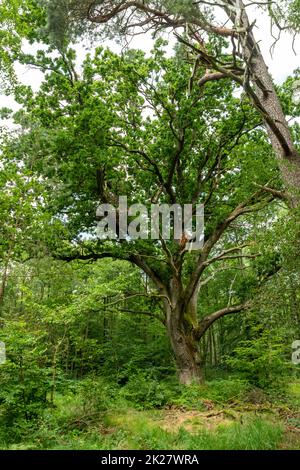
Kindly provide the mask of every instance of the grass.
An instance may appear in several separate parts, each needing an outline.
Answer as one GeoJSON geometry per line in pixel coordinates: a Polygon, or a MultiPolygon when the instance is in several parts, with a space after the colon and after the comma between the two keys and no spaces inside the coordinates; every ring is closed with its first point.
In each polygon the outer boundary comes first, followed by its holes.
{"type": "MultiPolygon", "coordinates": [[[[250,450],[255,449],[277,449],[283,436],[283,426],[279,423],[275,423],[263,418],[259,418],[252,416],[247,417],[245,421],[239,422],[224,420],[220,419],[214,429],[209,429],[202,423],[197,420],[191,423],[188,412],[181,412],[186,414],[187,419],[180,428],[173,432],[166,426],[168,429],[161,427],[157,422],[159,415],[154,419],[149,417],[148,413],[135,412],[113,418],[110,418],[110,423],[117,424],[118,428],[125,432],[126,439],[123,445],[122,449],[151,449],[156,450],[160,449],[171,450],[222,450],[231,449],[233,450],[244,449],[250,450]],[[187,430],[189,424],[195,424],[195,430],[187,430]]],[[[164,416],[160,416],[160,425],[164,423],[164,416]]]]}
{"type": "MultiPolygon", "coordinates": [[[[279,404],[273,405],[267,401],[263,404],[254,404],[247,401],[250,392],[247,384],[230,379],[217,382],[213,380],[204,387],[191,387],[183,390],[173,398],[170,405],[159,408],[136,406],[119,396],[114,397],[110,394],[103,409],[103,395],[91,403],[85,392],[73,394],[56,396],[56,408],[46,410],[35,429],[24,434],[30,439],[23,439],[21,443],[6,443],[2,436],[1,449],[98,450],[254,450],[300,449],[300,414],[279,404]]],[[[300,403],[300,381],[294,381],[289,387],[288,403],[300,403]]]]}
{"type": "Polygon", "coordinates": [[[270,450],[279,448],[283,435],[283,428],[281,424],[272,422],[262,418],[248,417],[243,423],[239,422],[219,426],[213,431],[204,428],[196,433],[190,432],[183,427],[175,432],[170,432],[156,425],[141,412],[137,412],[135,416],[129,420],[127,414],[118,418],[119,424],[114,428],[107,428],[106,432],[102,426],[95,425],[84,431],[73,430],[67,433],[52,435],[47,431],[47,435],[43,434],[43,430],[35,437],[34,441],[17,445],[11,445],[9,449],[14,450],[19,449],[86,450],[163,450],[261,450],[270,450]]]}
{"type": "Polygon", "coordinates": [[[99,420],[91,423],[83,430],[75,429],[61,431],[50,425],[40,427],[38,432],[34,433],[30,442],[8,446],[12,449],[95,450],[162,450],[222,450],[230,449],[235,450],[278,449],[284,434],[282,423],[277,423],[266,417],[257,417],[251,414],[243,419],[240,415],[237,420],[220,419],[211,426],[208,418],[206,424],[199,418],[190,419],[190,411],[181,411],[182,416],[186,415],[186,419],[179,428],[172,431],[169,421],[169,414],[164,410],[159,410],[153,416],[153,412],[130,409],[121,412],[107,413],[99,420]]]}
{"type": "Polygon", "coordinates": [[[289,384],[289,395],[291,399],[292,402],[296,405],[300,407],[300,379],[298,379],[289,384]]]}

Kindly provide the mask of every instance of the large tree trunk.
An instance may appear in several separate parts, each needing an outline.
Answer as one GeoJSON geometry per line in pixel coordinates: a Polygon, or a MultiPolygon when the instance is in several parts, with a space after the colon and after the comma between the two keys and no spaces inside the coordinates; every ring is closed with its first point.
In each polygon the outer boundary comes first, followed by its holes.
{"type": "Polygon", "coordinates": [[[197,320],[197,303],[196,301],[197,295],[195,294],[187,309],[184,306],[184,302],[178,298],[178,289],[175,287],[171,297],[173,301],[171,306],[166,304],[166,322],[167,330],[177,366],[178,375],[180,383],[187,385],[194,383],[203,383],[204,377],[200,361],[200,357],[197,338],[196,340],[194,333],[197,320]]]}
{"type": "Polygon", "coordinates": [[[186,331],[183,325],[178,322],[171,317],[167,325],[168,329],[168,333],[176,361],[179,379],[180,383],[188,385],[195,383],[202,383],[204,380],[203,374],[201,368],[199,351],[198,350],[198,342],[193,338],[192,334],[186,331]]]}

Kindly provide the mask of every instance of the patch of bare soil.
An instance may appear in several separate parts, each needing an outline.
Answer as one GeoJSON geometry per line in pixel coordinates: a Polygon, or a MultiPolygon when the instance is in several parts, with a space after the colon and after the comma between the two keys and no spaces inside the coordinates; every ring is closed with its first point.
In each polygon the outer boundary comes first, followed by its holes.
{"type": "Polygon", "coordinates": [[[287,428],[285,431],[283,440],[280,444],[279,448],[283,450],[300,450],[300,430],[298,429],[293,429],[287,428]]]}
{"type": "Polygon", "coordinates": [[[219,411],[211,411],[213,410],[206,411],[186,410],[173,408],[164,412],[162,419],[158,420],[157,423],[161,428],[169,432],[177,433],[181,427],[192,433],[197,433],[200,429],[213,430],[221,425],[230,425],[236,417],[233,412],[219,411]]]}

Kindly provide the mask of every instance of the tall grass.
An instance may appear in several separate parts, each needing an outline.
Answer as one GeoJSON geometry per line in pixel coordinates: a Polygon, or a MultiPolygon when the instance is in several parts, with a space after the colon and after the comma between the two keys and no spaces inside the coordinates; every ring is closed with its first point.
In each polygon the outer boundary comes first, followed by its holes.
{"type": "Polygon", "coordinates": [[[157,426],[150,426],[145,422],[139,422],[128,431],[126,433],[126,448],[137,450],[145,450],[149,449],[156,450],[235,450],[268,450],[277,449],[283,436],[283,429],[281,425],[270,422],[261,418],[250,418],[244,424],[235,422],[229,425],[220,426],[217,430],[208,430],[204,429],[194,433],[189,432],[183,428],[174,433],[169,432],[157,426]]]}
{"type": "MultiPolygon", "coordinates": [[[[248,392],[248,384],[234,379],[212,381],[205,386],[170,390],[167,395],[171,402],[171,409],[167,413],[162,407],[156,408],[151,401],[153,390],[147,394],[146,387],[141,388],[138,395],[134,396],[138,401],[136,407],[132,400],[126,401],[129,388],[121,393],[113,386],[107,386],[101,381],[94,383],[92,388],[90,382],[85,383],[73,393],[57,396],[54,409],[47,409],[37,426],[24,434],[24,438],[19,441],[6,441],[5,433],[0,432],[0,445],[2,449],[42,449],[115,450],[269,450],[282,448],[284,437],[284,427],[279,417],[273,414],[257,416],[253,413],[239,412],[233,413],[228,419],[218,418],[211,426],[206,417],[207,410],[204,406],[206,400],[213,403],[214,411],[222,410],[227,404],[237,400],[241,409],[248,392]],[[177,426],[172,426],[172,411],[174,406],[187,420],[177,426]],[[186,423],[195,417],[197,423],[186,423]]],[[[291,393],[294,399],[299,398],[299,382],[292,385],[291,393]]],[[[167,387],[167,383],[159,387],[160,393],[167,387]]]]}
{"type": "Polygon", "coordinates": [[[21,445],[10,446],[9,449],[20,449],[93,450],[270,450],[277,449],[283,437],[283,429],[281,425],[261,418],[250,418],[245,423],[235,422],[229,425],[225,425],[213,430],[202,429],[196,433],[192,433],[182,428],[173,433],[155,425],[142,416],[131,421],[130,427],[127,421],[123,426],[121,418],[117,427],[104,429],[99,425],[94,424],[83,431],[74,429],[70,431],[62,433],[51,432],[51,429],[42,429],[32,437],[31,442],[26,442],[21,445]]]}

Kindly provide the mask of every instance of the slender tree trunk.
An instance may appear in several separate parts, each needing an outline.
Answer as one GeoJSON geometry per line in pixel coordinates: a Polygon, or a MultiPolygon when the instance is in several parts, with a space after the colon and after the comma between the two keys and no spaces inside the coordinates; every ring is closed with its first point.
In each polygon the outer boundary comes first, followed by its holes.
{"type": "Polygon", "coordinates": [[[0,306],[4,301],[4,297],[7,283],[8,277],[8,272],[9,260],[8,258],[5,262],[4,266],[1,280],[0,285],[0,306]]]}

